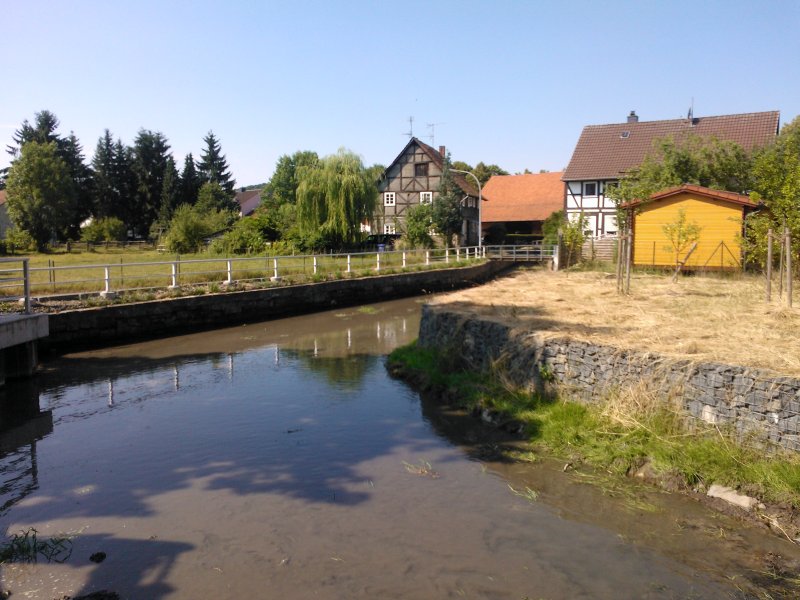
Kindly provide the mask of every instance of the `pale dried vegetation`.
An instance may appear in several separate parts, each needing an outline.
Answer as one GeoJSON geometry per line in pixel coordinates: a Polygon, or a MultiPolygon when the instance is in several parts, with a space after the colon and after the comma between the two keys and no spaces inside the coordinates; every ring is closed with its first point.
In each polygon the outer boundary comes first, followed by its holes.
{"type": "Polygon", "coordinates": [[[617,295],[615,275],[609,272],[553,272],[541,270],[520,270],[486,285],[442,296],[435,303],[446,303],[468,312],[476,312],[512,323],[519,327],[553,336],[569,336],[587,341],[701,361],[712,361],[771,369],[787,375],[800,376],[800,302],[795,295],[795,307],[790,309],[778,295],[777,283],[773,285],[772,303],[765,303],[764,277],[745,275],[723,276],[685,276],[672,283],[669,276],[638,273],[633,275],[629,295],[617,295]]]}

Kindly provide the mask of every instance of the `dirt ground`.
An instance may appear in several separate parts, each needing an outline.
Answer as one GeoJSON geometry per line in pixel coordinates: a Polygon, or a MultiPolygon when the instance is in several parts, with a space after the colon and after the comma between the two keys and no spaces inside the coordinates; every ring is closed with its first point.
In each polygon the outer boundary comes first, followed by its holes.
{"type": "Polygon", "coordinates": [[[630,295],[617,294],[615,274],[611,272],[554,272],[538,269],[520,269],[489,284],[440,297],[435,304],[445,303],[515,323],[520,327],[554,335],[567,335],[592,342],[698,360],[767,368],[786,375],[800,376],[800,302],[795,294],[795,307],[787,308],[785,291],[782,299],[778,297],[778,284],[774,281],[771,304],[765,302],[765,282],[763,277],[744,275],[706,275],[680,276],[675,284],[667,275],[634,274],[631,281],[630,295]]]}

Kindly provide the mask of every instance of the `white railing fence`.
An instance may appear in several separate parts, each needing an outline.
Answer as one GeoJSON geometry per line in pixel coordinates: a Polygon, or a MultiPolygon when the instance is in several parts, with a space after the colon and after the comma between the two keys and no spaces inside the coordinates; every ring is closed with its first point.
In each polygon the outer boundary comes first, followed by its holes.
{"type": "Polygon", "coordinates": [[[478,247],[464,247],[456,249],[441,249],[308,255],[222,257],[202,259],[176,259],[153,262],[125,262],[77,265],[57,265],[55,260],[48,260],[47,266],[28,268],[28,259],[2,259],[6,262],[23,262],[23,267],[0,269],[0,301],[18,300],[24,291],[26,297],[43,298],[70,295],[97,295],[112,297],[116,294],[158,289],[175,289],[185,286],[200,286],[204,285],[224,287],[242,283],[289,280],[304,281],[320,281],[331,277],[336,278],[393,272],[482,259],[486,253],[478,247]]]}
{"type": "Polygon", "coordinates": [[[31,306],[30,295],[29,258],[0,258],[0,303],[9,302],[21,302],[23,310],[26,314],[30,313],[31,306]],[[16,265],[12,268],[7,268],[6,265],[16,265]],[[14,292],[12,295],[7,292],[14,292]]]}

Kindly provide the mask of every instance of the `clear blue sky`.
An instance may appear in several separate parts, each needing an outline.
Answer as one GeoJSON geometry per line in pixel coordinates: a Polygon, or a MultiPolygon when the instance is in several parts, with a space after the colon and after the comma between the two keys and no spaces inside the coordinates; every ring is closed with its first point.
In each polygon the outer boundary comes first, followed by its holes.
{"type": "MultiPolygon", "coordinates": [[[[130,145],[140,127],[163,132],[169,140],[179,168],[186,153],[200,154],[203,136],[212,129],[219,139],[239,186],[268,180],[280,155],[308,149],[326,155],[343,146],[361,154],[366,164],[388,164],[406,144],[409,116],[414,116],[413,134],[430,143],[428,123],[435,123],[435,146],[446,145],[456,161],[495,163],[510,171],[565,168],[583,125],[621,122],[633,108],[643,121],[682,117],[694,99],[694,116],[780,110],[782,125],[800,115],[800,0],[746,1],[470,1],[345,2],[341,1],[80,1],[0,0],[0,144],[3,150],[23,120],[46,108],[59,116],[62,133],[76,132],[89,160],[105,127],[130,145]]],[[[0,167],[8,165],[8,155],[2,151],[0,167]]]]}

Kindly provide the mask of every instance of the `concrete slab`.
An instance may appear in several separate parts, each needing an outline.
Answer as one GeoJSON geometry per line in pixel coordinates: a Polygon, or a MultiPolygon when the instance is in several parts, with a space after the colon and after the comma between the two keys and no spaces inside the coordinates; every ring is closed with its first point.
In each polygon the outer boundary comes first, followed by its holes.
{"type": "Polygon", "coordinates": [[[49,322],[48,315],[44,314],[26,315],[0,315],[0,350],[40,339],[49,336],[49,322]]]}

